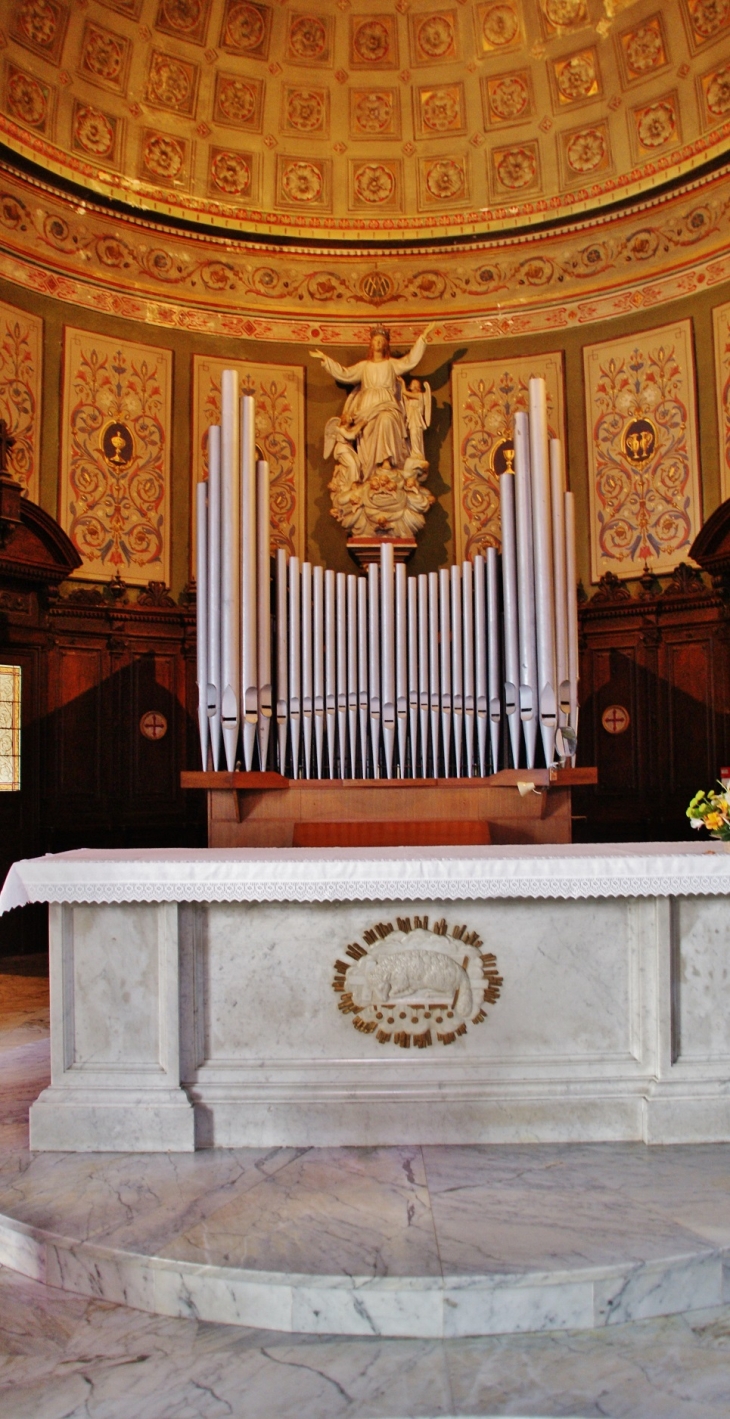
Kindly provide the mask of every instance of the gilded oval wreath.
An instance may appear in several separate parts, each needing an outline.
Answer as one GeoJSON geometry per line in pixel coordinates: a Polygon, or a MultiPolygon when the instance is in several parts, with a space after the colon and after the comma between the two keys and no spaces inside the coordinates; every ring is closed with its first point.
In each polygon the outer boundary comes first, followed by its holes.
{"type": "Polygon", "coordinates": [[[443,917],[430,928],[428,915],[396,918],[397,926],[383,921],[362,933],[365,944],[349,943],[344,953],[350,960],[336,959],[333,989],[340,996],[339,1010],[353,1016],[353,1026],[363,1034],[374,1034],[378,1043],[427,1049],[437,1041],[446,1046],[467,1033],[468,1023],[479,1024],[486,1018],[485,1004],[498,1001],[503,983],[494,953],[484,951],[479,933],[459,924],[450,929],[443,917]]]}

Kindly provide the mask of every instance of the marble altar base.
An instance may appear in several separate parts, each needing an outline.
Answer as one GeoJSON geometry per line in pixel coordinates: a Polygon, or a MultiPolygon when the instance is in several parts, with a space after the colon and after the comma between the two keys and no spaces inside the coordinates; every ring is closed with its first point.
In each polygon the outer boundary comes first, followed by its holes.
{"type": "Polygon", "coordinates": [[[726,965],[730,855],[695,844],[626,848],[398,850],[145,854],[67,854],[17,866],[4,891],[51,898],[52,1083],[31,1109],[31,1147],[50,1150],[187,1151],[197,1147],[237,1147],[618,1141],[689,1143],[730,1141],[730,985],[726,965]],[[395,957],[403,957],[407,980],[393,975],[395,957]]]}

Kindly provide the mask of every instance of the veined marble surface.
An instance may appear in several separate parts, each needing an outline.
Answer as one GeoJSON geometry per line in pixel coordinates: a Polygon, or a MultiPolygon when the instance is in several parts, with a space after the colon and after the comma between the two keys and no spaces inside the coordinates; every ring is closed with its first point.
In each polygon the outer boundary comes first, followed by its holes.
{"type": "Polygon", "coordinates": [[[437,1341],[289,1336],[183,1319],[161,1318],[103,1302],[71,1296],[0,1269],[0,1419],[235,1419],[478,1419],[506,1416],[543,1419],[726,1419],[730,1408],[730,1307],[584,1332],[437,1341]]]}
{"type": "MultiPolygon", "coordinates": [[[[0,1267],[0,1419],[237,1419],[439,1419],[498,1416],[531,1419],[726,1419],[730,1408],[730,1306],[585,1330],[472,1338],[410,1339],[291,1334],[157,1315],[61,1291],[0,1267]]],[[[30,1189],[45,1179],[45,1217],[50,1224],[73,1219],[79,1238],[111,1237],[150,1248],[193,1235],[210,1224],[213,1246],[223,1210],[259,1192],[253,1215],[266,1219],[280,1254],[292,1243],[303,1246],[295,1212],[286,1213],[295,1181],[299,1183],[300,1220],[340,1243],[349,1221],[349,1246],[374,1269],[393,1242],[393,1220],[433,1239],[439,1223],[424,1224],[424,1189],[433,1217],[468,1215],[482,1246],[488,1243],[492,1216],[486,1190],[526,1195],[543,1225],[544,1257],[565,1261],[564,1236],[551,1241],[540,1201],[562,1196],[575,1204],[595,1198],[595,1221],[606,1212],[618,1227],[621,1211],[682,1229],[722,1247],[730,1233],[729,1149],[722,1147],[648,1149],[642,1146],[552,1147],[376,1150],[356,1150],[344,1150],[351,1163],[337,1190],[339,1202],[330,1224],[325,1205],[313,1196],[314,1183],[330,1183],[338,1154],[306,1150],[236,1151],[165,1157],[28,1155],[26,1108],[48,1074],[46,982],[8,990],[0,977],[0,1177],[5,1195],[30,1204],[30,1189]],[[384,1223],[352,1216],[364,1179],[373,1176],[390,1187],[391,1209],[384,1223]],[[73,1196],[78,1165],[85,1168],[86,1184],[73,1196]],[[290,1237],[274,1235],[287,1214],[290,1237]],[[490,1155],[488,1174],[479,1165],[479,1155],[490,1155]]],[[[607,1245],[606,1223],[590,1240],[594,1248],[607,1245]]]]}
{"type": "Polygon", "coordinates": [[[730,1253],[730,1146],[651,1148],[637,1144],[213,1150],[192,1154],[29,1154],[24,1116],[27,1111],[26,1065],[37,1070],[39,1041],[30,1039],[0,1055],[0,1077],[5,1078],[0,1166],[0,1260],[24,1274],[76,1293],[165,1315],[318,1334],[442,1337],[591,1328],[723,1304],[725,1256],[730,1253]]]}

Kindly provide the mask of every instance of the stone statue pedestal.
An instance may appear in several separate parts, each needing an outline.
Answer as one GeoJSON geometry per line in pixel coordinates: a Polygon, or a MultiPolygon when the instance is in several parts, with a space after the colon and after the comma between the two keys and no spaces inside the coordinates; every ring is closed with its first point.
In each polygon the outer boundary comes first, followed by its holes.
{"type": "Polygon", "coordinates": [[[406,562],[417,548],[416,538],[400,538],[372,536],[366,537],[350,537],[347,541],[347,547],[350,554],[361,568],[365,568],[373,562],[380,563],[380,548],[385,543],[389,543],[393,548],[395,563],[406,562]]]}

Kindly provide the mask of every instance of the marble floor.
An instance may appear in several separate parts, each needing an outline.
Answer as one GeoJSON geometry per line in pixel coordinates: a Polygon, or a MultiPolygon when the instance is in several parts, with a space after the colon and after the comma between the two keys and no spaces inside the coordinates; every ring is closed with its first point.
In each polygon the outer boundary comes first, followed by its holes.
{"type": "Polygon", "coordinates": [[[197,1321],[163,1318],[102,1302],[73,1297],[0,1269],[0,1419],[234,1419],[435,1419],[447,1416],[512,1416],[583,1419],[726,1419],[730,1409],[730,1307],[593,1331],[440,1341],[292,1336],[197,1321]]]}
{"type": "MultiPolygon", "coordinates": [[[[538,1266],[547,1272],[629,1260],[648,1263],[667,1252],[693,1254],[730,1247],[730,1148],[646,1149],[639,1145],[546,1148],[236,1151],[151,1159],[31,1154],[27,1150],[27,1108],[48,1077],[47,981],[0,974],[0,1212],[55,1230],[62,1226],[84,1241],[190,1260],[314,1273],[338,1258],[345,1274],[434,1278],[451,1269],[465,1277],[491,1270],[518,1278],[538,1266]]],[[[718,1306],[591,1329],[433,1339],[288,1334],[182,1316],[162,1316],[61,1290],[0,1267],[0,1419],[199,1419],[289,1419],[424,1419],[428,1416],[570,1416],[575,1419],[718,1419],[730,1413],[730,1307],[718,1306]]]]}

